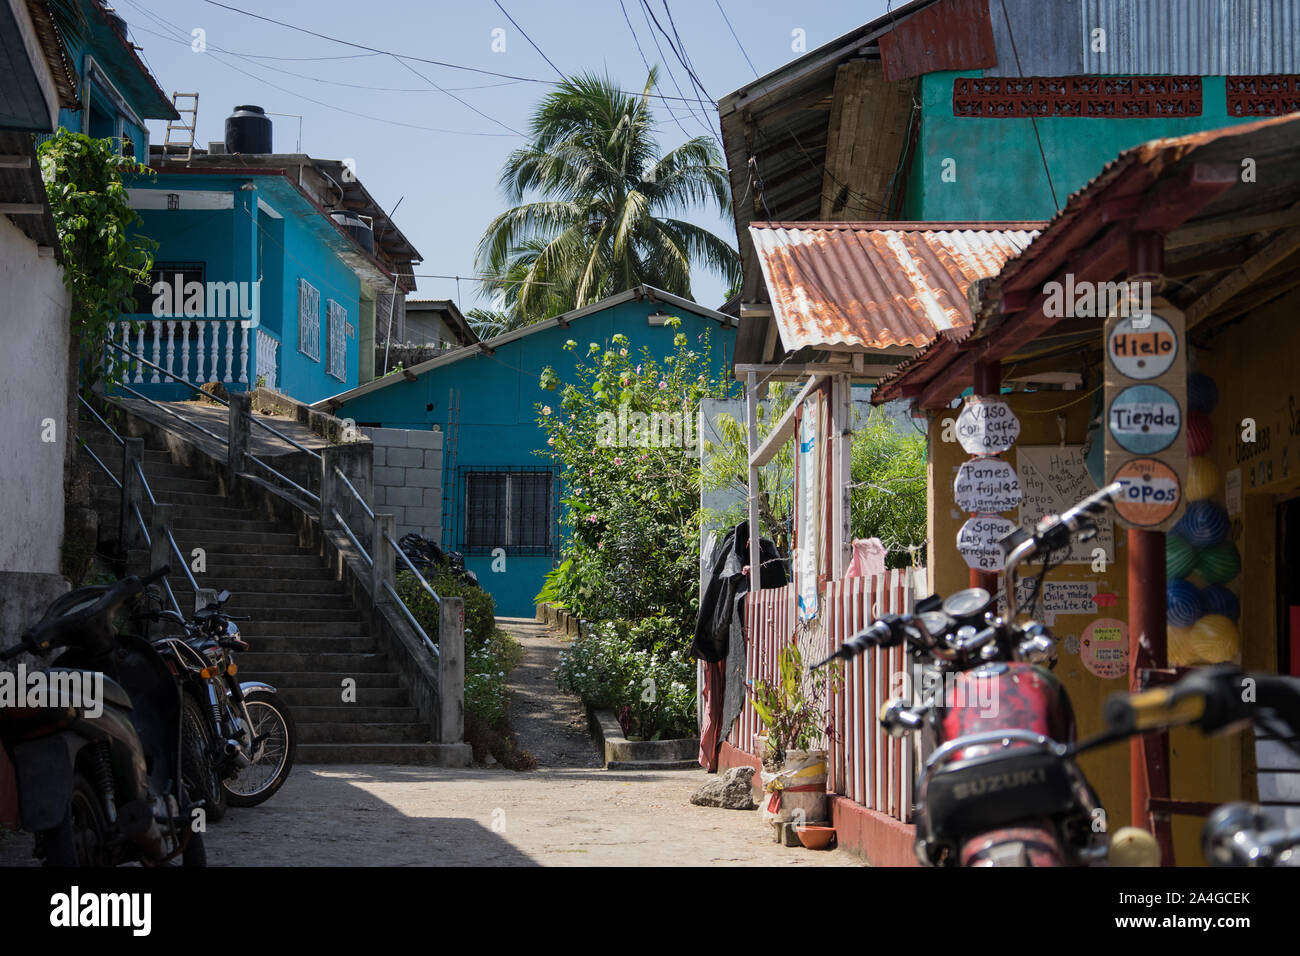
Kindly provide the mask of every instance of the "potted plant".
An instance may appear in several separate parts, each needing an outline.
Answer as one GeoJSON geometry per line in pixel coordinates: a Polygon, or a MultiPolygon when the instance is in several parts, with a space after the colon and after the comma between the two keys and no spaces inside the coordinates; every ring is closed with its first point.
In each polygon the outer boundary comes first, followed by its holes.
{"type": "Polygon", "coordinates": [[[820,746],[831,730],[826,721],[826,697],[841,678],[838,668],[832,668],[827,677],[806,675],[796,636],[778,655],[776,680],[752,682],[749,689],[753,706],[767,734],[757,738],[763,763],[761,778],[766,796],[760,807],[764,823],[814,823],[827,820],[826,801],[827,751],[820,746]]]}

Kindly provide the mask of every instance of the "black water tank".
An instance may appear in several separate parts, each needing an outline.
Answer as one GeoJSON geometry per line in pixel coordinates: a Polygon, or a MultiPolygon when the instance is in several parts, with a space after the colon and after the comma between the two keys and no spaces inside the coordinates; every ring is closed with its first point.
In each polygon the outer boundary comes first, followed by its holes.
{"type": "Polygon", "coordinates": [[[261,107],[253,105],[241,105],[235,107],[234,113],[225,120],[225,145],[227,153],[268,154],[272,153],[272,122],[261,107]]]}
{"type": "Polygon", "coordinates": [[[330,214],[334,220],[368,253],[374,253],[374,240],[372,227],[353,213],[345,211],[336,211],[330,214]]]}

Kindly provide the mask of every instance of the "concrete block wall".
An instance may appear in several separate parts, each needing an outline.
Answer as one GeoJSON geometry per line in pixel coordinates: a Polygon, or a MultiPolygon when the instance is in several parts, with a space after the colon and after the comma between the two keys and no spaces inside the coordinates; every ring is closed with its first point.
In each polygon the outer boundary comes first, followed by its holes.
{"type": "Polygon", "coordinates": [[[376,512],[394,514],[398,536],[414,531],[441,543],[442,536],[443,484],[443,435],[442,431],[386,428],[361,428],[373,445],[373,507],[376,512]]]}

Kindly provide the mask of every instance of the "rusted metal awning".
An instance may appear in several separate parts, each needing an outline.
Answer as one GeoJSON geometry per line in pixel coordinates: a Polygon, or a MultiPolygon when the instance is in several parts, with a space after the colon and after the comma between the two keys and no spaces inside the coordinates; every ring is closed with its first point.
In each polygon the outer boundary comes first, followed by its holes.
{"type": "Polygon", "coordinates": [[[1042,223],[947,223],[931,222],[821,223],[754,223],[750,228],[784,347],[791,353],[805,347],[844,351],[924,347],[939,335],[969,328],[972,321],[966,293],[971,282],[996,275],[1007,261],[1025,250],[1042,223]]]}

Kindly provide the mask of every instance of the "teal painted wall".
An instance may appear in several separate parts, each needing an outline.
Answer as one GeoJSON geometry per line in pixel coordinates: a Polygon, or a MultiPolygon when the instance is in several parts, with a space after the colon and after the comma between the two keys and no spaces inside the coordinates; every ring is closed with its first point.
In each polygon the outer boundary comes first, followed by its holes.
{"type": "MultiPolygon", "coordinates": [[[[1056,213],[1031,119],[954,117],[952,104],[953,80],[960,76],[981,76],[978,71],[930,73],[922,78],[922,124],[908,179],[903,215],[910,220],[998,221],[1048,219],[1056,213]],[[944,161],[955,159],[955,182],[943,182],[944,161]]],[[[1065,117],[1038,119],[1037,126],[1060,205],[1099,174],[1104,165],[1126,149],[1152,139],[1182,135],[1255,120],[1228,116],[1224,77],[1205,77],[1202,81],[1202,115],[1189,118],[1098,119],[1065,117]]]]}
{"type": "MultiPolygon", "coordinates": [[[[734,349],[734,329],[724,328],[715,320],[665,305],[663,310],[682,319],[681,329],[648,326],[647,317],[660,308],[652,303],[631,301],[575,320],[569,328],[548,328],[499,347],[493,355],[477,354],[421,374],[414,383],[402,380],[348,402],[334,414],[366,426],[427,429],[436,422],[456,445],[456,483],[451,485],[454,476],[444,475],[444,486],[457,488],[450,525],[458,534],[447,539],[453,549],[460,550],[460,471],[468,467],[545,466],[548,460],[534,453],[545,447],[545,434],[536,422],[535,403],[558,405],[558,394],[539,388],[541,370],[553,366],[565,384],[576,380],[574,368],[592,341],[604,348],[616,332],[628,336],[632,353],[648,346],[657,357],[673,353],[673,336],[681,330],[698,349],[707,330],[711,365],[716,372],[728,369],[734,349]],[[459,430],[448,431],[448,390],[460,389],[459,430]],[[563,344],[571,338],[579,344],[573,352],[566,351],[563,344]]],[[[552,556],[507,555],[505,572],[493,572],[491,555],[466,555],[466,564],[493,595],[500,616],[533,616],[533,601],[554,561],[552,556]]]]}
{"type": "MultiPolygon", "coordinates": [[[[204,262],[208,281],[260,282],[260,326],[279,340],[277,389],[310,404],[358,385],[359,348],[357,331],[360,320],[361,279],[309,225],[319,212],[285,190],[264,197],[282,218],[276,218],[257,206],[269,177],[250,180],[260,188],[240,190],[248,178],[160,174],[152,179],[131,184],[135,188],[148,188],[166,192],[197,190],[232,192],[236,208],[211,210],[138,210],[142,220],[139,233],[157,241],[156,262],[204,262]],[[320,360],[316,360],[299,350],[298,279],[306,278],[319,292],[320,360]],[[346,338],[346,374],[343,381],[327,374],[328,344],[327,305],[332,298],[343,306],[355,334],[346,338]]],[[[153,398],[175,400],[192,394],[184,385],[146,384],[133,386],[153,398]]],[[[249,385],[256,383],[255,336],[249,331],[249,385]]],[[[154,316],[140,313],[137,318],[152,320],[154,316]]],[[[224,357],[218,371],[224,376],[224,357]]]]}

